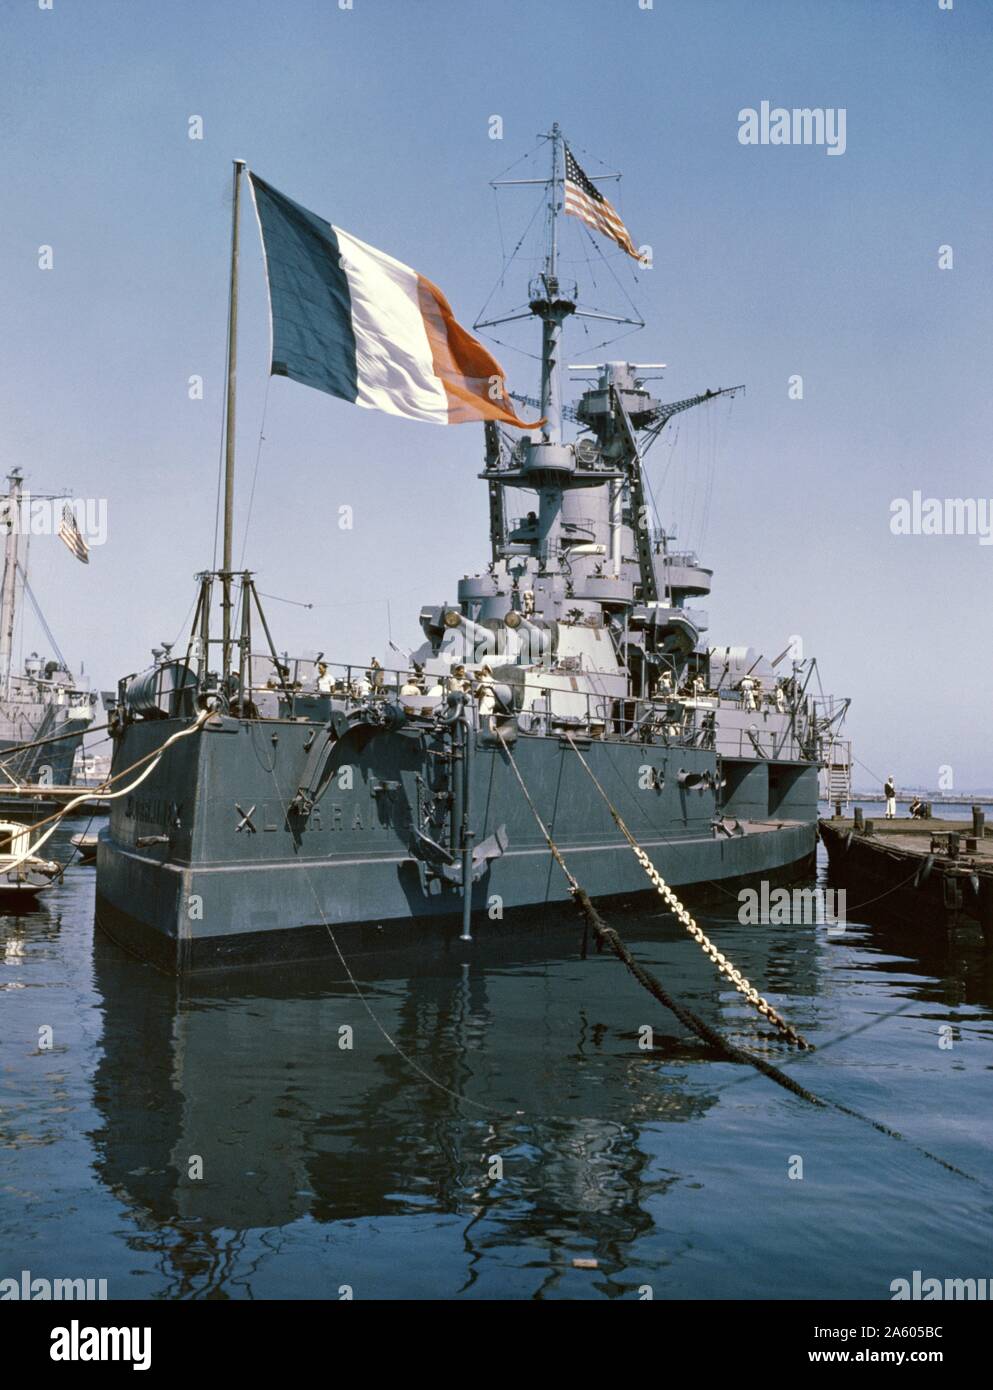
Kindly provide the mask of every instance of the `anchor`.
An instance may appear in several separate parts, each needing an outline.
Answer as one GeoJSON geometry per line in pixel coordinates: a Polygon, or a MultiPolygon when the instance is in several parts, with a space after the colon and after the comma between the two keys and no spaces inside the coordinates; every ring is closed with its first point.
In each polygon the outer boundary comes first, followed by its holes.
{"type": "MultiPolygon", "coordinates": [[[[463,880],[462,864],[446,849],[423,832],[415,829],[413,833],[412,853],[439,878],[456,887],[461,887],[463,880]]],[[[471,881],[476,884],[487,871],[490,862],[502,856],[508,848],[509,840],[505,825],[500,825],[495,832],[473,848],[472,855],[471,881]]]]}

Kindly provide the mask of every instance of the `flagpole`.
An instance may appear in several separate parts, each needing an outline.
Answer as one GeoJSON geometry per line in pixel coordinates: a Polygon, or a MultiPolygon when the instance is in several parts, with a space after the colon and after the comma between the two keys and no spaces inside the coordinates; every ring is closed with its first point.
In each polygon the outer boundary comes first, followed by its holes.
{"type": "Polygon", "coordinates": [[[233,206],[229,306],[225,429],[225,471],[222,582],[222,656],[221,678],[226,680],[230,667],[231,640],[233,517],[235,453],[238,295],[239,223],[241,175],[246,162],[237,158],[233,163],[233,206]]]}

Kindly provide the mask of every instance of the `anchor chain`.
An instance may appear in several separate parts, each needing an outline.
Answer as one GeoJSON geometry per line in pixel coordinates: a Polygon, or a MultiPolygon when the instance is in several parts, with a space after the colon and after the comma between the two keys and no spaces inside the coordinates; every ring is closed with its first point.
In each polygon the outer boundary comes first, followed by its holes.
{"type": "Polygon", "coordinates": [[[571,734],[567,734],[568,741],[605,802],[613,818],[651,882],[692,938],[698,943],[719,971],[757,1012],[775,1026],[782,1036],[793,1045],[804,1050],[813,1050],[814,1045],[807,1040],[765,999],[742,973],[716,946],[707,936],[655,867],[647,854],[636,841],[573,740],[571,734]]]}

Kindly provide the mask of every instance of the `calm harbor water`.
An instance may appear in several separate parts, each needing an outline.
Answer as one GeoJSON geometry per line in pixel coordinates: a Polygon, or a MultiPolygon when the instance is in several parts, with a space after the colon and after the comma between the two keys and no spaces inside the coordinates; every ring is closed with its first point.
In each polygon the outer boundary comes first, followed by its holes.
{"type": "MultiPolygon", "coordinates": [[[[0,916],[0,1276],[107,1278],[110,1298],[337,1298],[346,1285],[357,1298],[630,1298],[649,1285],[656,1298],[888,1298],[891,1280],[912,1275],[967,1278],[993,1276],[990,1073],[993,1063],[993,964],[977,928],[949,939],[925,929],[739,925],[734,902],[705,925],[748,975],[819,1048],[792,1056],[715,979],[697,947],[651,905],[611,913],[611,921],[675,994],[741,1044],[758,1048],[812,1089],[902,1131],[903,1143],[834,1110],[818,1110],[692,1040],[610,957],[579,958],[579,928],[550,932],[536,918],[534,940],[477,950],[469,961],[441,954],[362,976],[365,1001],[323,969],[267,971],[181,989],[93,933],[94,869],[75,865],[31,914],[0,916]],[[927,1158],[925,1148],[981,1179],[973,1182],[927,1158]],[[638,1047],[643,1026],[654,1029],[651,1050],[638,1047]]],[[[64,827],[50,848],[62,859],[78,823],[64,827]]]]}

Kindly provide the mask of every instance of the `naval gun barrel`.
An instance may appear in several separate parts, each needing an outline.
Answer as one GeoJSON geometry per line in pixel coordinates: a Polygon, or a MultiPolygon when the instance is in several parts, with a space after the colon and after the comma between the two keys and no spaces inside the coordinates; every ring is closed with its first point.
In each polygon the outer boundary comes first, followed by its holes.
{"type": "Polygon", "coordinates": [[[459,610],[451,609],[445,612],[443,619],[443,626],[450,631],[461,630],[465,646],[465,661],[472,664],[484,659],[496,657],[497,649],[497,638],[493,631],[467,618],[459,610]]]}
{"type": "Polygon", "coordinates": [[[554,626],[542,619],[526,618],[519,611],[513,610],[505,615],[504,622],[507,628],[518,635],[520,641],[529,645],[534,664],[540,664],[544,656],[551,656],[554,626]]]}

